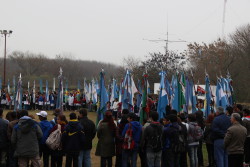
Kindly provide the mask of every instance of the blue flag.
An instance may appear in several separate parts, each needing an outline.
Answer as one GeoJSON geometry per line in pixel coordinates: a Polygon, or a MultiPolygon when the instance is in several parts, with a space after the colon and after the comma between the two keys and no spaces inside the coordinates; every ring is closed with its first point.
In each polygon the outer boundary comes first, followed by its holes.
{"type": "Polygon", "coordinates": [[[207,117],[211,112],[211,100],[212,98],[210,86],[210,81],[208,76],[206,76],[205,79],[205,85],[206,99],[205,114],[206,119],[207,117]]]}
{"type": "Polygon", "coordinates": [[[166,73],[163,71],[158,74],[161,76],[160,86],[160,89],[158,101],[157,111],[159,115],[159,119],[163,118],[165,113],[166,106],[169,104],[168,101],[168,97],[165,87],[165,79],[166,73]]]}
{"type": "Polygon", "coordinates": [[[98,112],[97,115],[97,119],[96,123],[98,124],[100,120],[102,120],[104,118],[104,114],[106,111],[106,107],[108,100],[108,96],[105,86],[104,76],[104,72],[102,72],[104,71],[100,72],[100,82],[99,97],[99,106],[97,112],[98,112]]]}

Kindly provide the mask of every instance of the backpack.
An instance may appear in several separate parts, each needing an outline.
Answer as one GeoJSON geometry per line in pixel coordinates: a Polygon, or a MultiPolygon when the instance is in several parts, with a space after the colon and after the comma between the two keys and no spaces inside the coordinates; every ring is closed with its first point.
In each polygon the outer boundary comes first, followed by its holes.
{"type": "Polygon", "coordinates": [[[153,132],[154,132],[152,136],[148,137],[148,147],[149,147],[155,152],[160,152],[158,151],[162,150],[162,134],[163,132],[162,127],[155,127],[150,124],[149,126],[151,126],[153,130],[153,132]]]}
{"type": "Polygon", "coordinates": [[[179,129],[177,129],[172,127],[170,127],[174,129],[172,136],[172,140],[170,144],[171,144],[171,148],[173,153],[184,153],[186,150],[186,146],[187,146],[185,141],[185,137],[182,131],[182,127],[180,126],[179,125],[179,129]]]}
{"type": "Polygon", "coordinates": [[[190,124],[188,125],[192,127],[190,127],[191,129],[191,135],[190,133],[192,140],[193,138],[193,142],[196,142],[202,139],[203,137],[203,131],[200,126],[199,126],[196,124],[190,124]]]}
{"type": "Polygon", "coordinates": [[[133,124],[129,123],[129,126],[125,134],[125,135],[123,143],[123,149],[126,150],[133,150],[135,147],[135,142],[133,138],[133,134],[132,125],[133,124]]]}
{"type": "Polygon", "coordinates": [[[61,125],[58,124],[58,128],[50,134],[46,141],[46,145],[51,149],[54,150],[61,149],[61,134],[62,136],[61,131],[61,125]]]}

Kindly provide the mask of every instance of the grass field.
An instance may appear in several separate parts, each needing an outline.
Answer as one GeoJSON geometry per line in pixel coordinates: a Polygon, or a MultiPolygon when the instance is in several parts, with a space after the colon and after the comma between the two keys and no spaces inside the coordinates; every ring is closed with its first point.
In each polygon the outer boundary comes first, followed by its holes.
{"type": "MultiPolygon", "coordinates": [[[[100,157],[95,156],[95,152],[97,144],[98,139],[97,138],[96,136],[93,141],[93,147],[91,151],[92,162],[92,166],[95,167],[99,167],[100,165],[100,157]]],[[[204,164],[206,167],[207,163],[207,153],[205,145],[203,145],[203,150],[204,164]]],[[[89,112],[88,115],[89,119],[91,119],[95,124],[96,120],[96,113],[94,112],[89,112]]],[[[34,116],[37,122],[38,120],[39,122],[38,116],[35,114],[40,111],[29,111],[29,114],[34,116]]],[[[54,116],[53,117],[53,113],[52,111],[48,111],[48,120],[52,120],[54,116]]],[[[72,112],[68,111],[65,111],[64,113],[66,116],[69,121],[69,114],[72,112]]],[[[138,156],[137,163],[138,165],[136,166],[140,167],[140,160],[138,156]]],[[[113,159],[113,165],[114,167],[115,158],[114,156],[113,159]]],[[[4,111],[4,118],[5,116],[8,111],[4,111]]],[[[78,114],[77,112],[76,114],[78,114]]],[[[65,159],[64,160],[65,162],[65,159]]]]}

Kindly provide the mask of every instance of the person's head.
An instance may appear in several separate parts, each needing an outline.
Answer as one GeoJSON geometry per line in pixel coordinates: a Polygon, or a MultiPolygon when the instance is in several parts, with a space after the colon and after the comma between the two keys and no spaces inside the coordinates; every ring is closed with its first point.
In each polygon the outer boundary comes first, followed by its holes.
{"type": "Polygon", "coordinates": [[[135,114],[131,112],[130,112],[127,117],[128,122],[136,121],[136,114],[135,114]]]}
{"type": "Polygon", "coordinates": [[[118,102],[118,98],[114,98],[116,99],[113,101],[118,102]]]}
{"type": "Polygon", "coordinates": [[[18,118],[18,114],[20,113],[12,111],[11,114],[12,119],[15,120],[18,118]]]}
{"type": "Polygon", "coordinates": [[[237,104],[236,107],[236,108],[238,112],[243,110],[243,106],[241,104],[237,104]]]}
{"type": "Polygon", "coordinates": [[[233,108],[230,106],[229,105],[226,109],[227,113],[227,115],[231,116],[233,112],[233,108]]]}
{"type": "Polygon", "coordinates": [[[240,114],[236,113],[233,113],[231,116],[231,123],[233,124],[241,121],[241,117],[240,114]]]}
{"type": "Polygon", "coordinates": [[[167,120],[168,120],[172,123],[177,122],[178,118],[177,120],[177,115],[173,114],[171,114],[167,116],[167,120]]]}
{"type": "Polygon", "coordinates": [[[182,122],[186,122],[186,118],[185,113],[181,113],[180,115],[179,113],[179,117],[182,122]]]}
{"type": "Polygon", "coordinates": [[[70,112],[69,118],[70,116],[70,120],[74,120],[77,119],[76,113],[72,112],[71,114],[70,112]]]}
{"type": "Polygon", "coordinates": [[[151,119],[154,121],[158,121],[159,117],[158,112],[156,111],[152,111],[150,114],[151,119]]]}
{"type": "Polygon", "coordinates": [[[114,130],[116,126],[114,122],[113,115],[112,117],[112,112],[109,110],[108,109],[105,113],[104,118],[102,121],[103,122],[107,122],[110,129],[111,128],[113,130],[114,130]]]}
{"type": "Polygon", "coordinates": [[[47,120],[47,112],[45,111],[41,111],[38,113],[35,114],[38,115],[40,121],[47,120]]]}
{"type": "Polygon", "coordinates": [[[169,115],[171,110],[171,106],[169,105],[167,105],[165,109],[166,113],[166,115],[169,115]]]}
{"type": "Polygon", "coordinates": [[[122,115],[126,115],[129,114],[129,110],[127,109],[123,109],[122,111],[122,115]]]}
{"type": "Polygon", "coordinates": [[[3,115],[3,110],[4,109],[0,108],[0,117],[4,116],[3,115]]]}
{"type": "Polygon", "coordinates": [[[56,117],[61,114],[61,110],[59,109],[55,109],[53,113],[53,115],[57,116],[56,117]]]}
{"type": "Polygon", "coordinates": [[[250,114],[250,110],[249,109],[245,109],[243,110],[244,116],[249,116],[250,114]]]}
{"type": "Polygon", "coordinates": [[[196,115],[194,114],[188,114],[188,121],[191,122],[196,122],[196,115]]]}
{"type": "Polygon", "coordinates": [[[68,124],[68,122],[65,115],[61,114],[57,116],[57,123],[61,125],[64,124],[68,124]]]}
{"type": "Polygon", "coordinates": [[[10,123],[13,119],[11,115],[12,112],[10,110],[6,115],[6,121],[7,119],[10,123]]]}
{"type": "Polygon", "coordinates": [[[211,124],[214,118],[214,114],[209,114],[207,118],[206,123],[211,124]]]}
{"type": "Polygon", "coordinates": [[[87,117],[88,110],[84,108],[80,110],[79,111],[79,118],[87,117]]]}
{"type": "Polygon", "coordinates": [[[26,116],[28,116],[28,111],[26,110],[21,110],[19,113],[20,118],[26,116]]]}
{"type": "Polygon", "coordinates": [[[219,106],[216,111],[216,115],[224,114],[224,108],[220,106],[219,106]]]}

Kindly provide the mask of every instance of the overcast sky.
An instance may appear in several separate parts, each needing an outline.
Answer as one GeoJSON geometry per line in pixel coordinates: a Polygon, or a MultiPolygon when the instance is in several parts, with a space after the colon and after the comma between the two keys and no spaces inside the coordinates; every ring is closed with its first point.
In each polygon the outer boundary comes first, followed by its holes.
{"type": "MultiPolygon", "coordinates": [[[[13,30],[13,34],[7,39],[7,49],[10,54],[13,50],[28,51],[38,53],[42,53],[51,58],[60,53],[69,54],[78,59],[89,60],[94,60],[118,64],[122,64],[122,58],[130,56],[142,59],[150,52],[164,52],[165,42],[154,43],[143,39],[166,39],[167,25],[169,30],[169,40],[184,40],[190,42],[210,42],[216,39],[222,35],[222,22],[223,6],[224,0],[70,0],[0,0],[0,29],[9,29],[13,30]]],[[[250,0],[227,0],[226,17],[225,34],[232,32],[239,26],[250,23],[250,0]]],[[[181,51],[185,49],[188,43],[169,43],[169,49],[181,51]]],[[[0,56],[3,56],[4,37],[0,37],[0,56]]]]}

